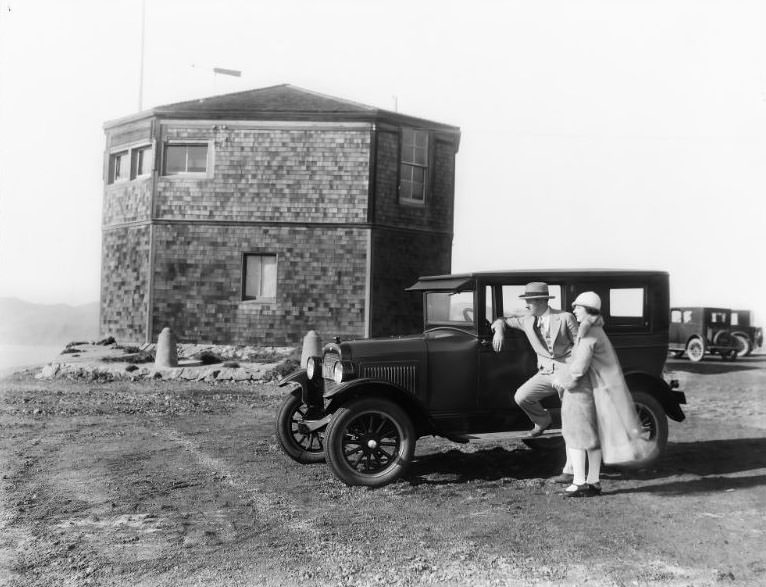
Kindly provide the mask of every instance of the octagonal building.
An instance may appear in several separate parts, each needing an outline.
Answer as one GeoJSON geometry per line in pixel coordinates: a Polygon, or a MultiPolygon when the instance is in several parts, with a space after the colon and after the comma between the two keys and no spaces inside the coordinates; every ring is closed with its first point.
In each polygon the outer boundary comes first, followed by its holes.
{"type": "Polygon", "coordinates": [[[287,84],[163,106],[106,123],[100,316],[100,331],[121,341],[152,342],[165,325],[171,327],[181,342],[278,346],[298,344],[308,330],[317,330],[324,339],[334,336],[353,338],[416,332],[422,325],[421,298],[403,290],[421,275],[450,273],[453,230],[455,163],[460,137],[459,128],[327,96],[287,84]]]}

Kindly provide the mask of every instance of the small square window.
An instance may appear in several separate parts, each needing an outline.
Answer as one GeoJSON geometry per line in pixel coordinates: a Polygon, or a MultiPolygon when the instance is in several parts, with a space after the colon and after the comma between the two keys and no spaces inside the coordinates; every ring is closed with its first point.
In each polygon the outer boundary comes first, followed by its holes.
{"type": "Polygon", "coordinates": [[[682,314],[680,310],[672,310],[671,313],[671,322],[676,323],[681,323],[682,321],[682,314]]]}
{"type": "Polygon", "coordinates": [[[208,147],[207,143],[191,143],[187,144],[168,144],[165,146],[164,167],[164,175],[191,174],[205,174],[207,171],[208,147]]]}
{"type": "Polygon", "coordinates": [[[130,168],[129,163],[129,151],[123,151],[111,154],[109,160],[109,166],[108,183],[112,184],[116,182],[128,180],[130,168]]]}
{"type": "Polygon", "coordinates": [[[150,175],[153,167],[153,150],[151,146],[148,145],[132,149],[131,154],[131,179],[138,177],[150,175]]]}
{"type": "Polygon", "coordinates": [[[243,261],[243,299],[248,300],[272,300],[276,298],[277,273],[277,259],[276,255],[270,254],[245,254],[243,261]]]}
{"type": "Polygon", "coordinates": [[[688,323],[693,321],[693,313],[691,310],[687,310],[683,312],[683,323],[688,323]]]}

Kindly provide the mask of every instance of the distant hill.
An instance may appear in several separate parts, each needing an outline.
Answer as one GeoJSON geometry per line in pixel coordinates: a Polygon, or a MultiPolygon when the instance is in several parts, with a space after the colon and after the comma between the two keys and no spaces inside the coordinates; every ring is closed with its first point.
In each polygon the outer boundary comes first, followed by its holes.
{"type": "Polygon", "coordinates": [[[30,303],[14,298],[0,298],[0,344],[37,345],[55,345],[78,340],[94,340],[98,338],[99,330],[99,302],[75,306],[60,304],[47,305],[30,303]]]}

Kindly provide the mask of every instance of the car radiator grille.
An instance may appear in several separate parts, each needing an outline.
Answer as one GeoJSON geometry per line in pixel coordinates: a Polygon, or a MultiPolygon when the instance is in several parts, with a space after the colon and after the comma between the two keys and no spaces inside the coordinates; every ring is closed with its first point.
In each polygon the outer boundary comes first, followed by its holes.
{"type": "Polygon", "coordinates": [[[361,365],[361,377],[368,378],[377,379],[393,383],[413,393],[416,391],[416,368],[415,364],[380,364],[376,365],[361,365]]]}

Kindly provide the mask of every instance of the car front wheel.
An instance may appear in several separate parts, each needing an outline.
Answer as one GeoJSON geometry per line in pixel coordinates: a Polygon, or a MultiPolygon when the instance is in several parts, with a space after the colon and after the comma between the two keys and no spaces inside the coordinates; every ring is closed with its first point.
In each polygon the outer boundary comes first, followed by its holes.
{"type": "Polygon", "coordinates": [[[402,475],[413,458],[416,436],[412,421],[398,405],[387,399],[372,397],[354,399],[337,410],[328,424],[326,435],[326,457],[332,471],[337,478],[348,485],[359,485],[373,487],[386,485],[402,475]]]}
{"type": "Polygon", "coordinates": [[[307,415],[308,407],[302,402],[300,390],[294,390],[284,399],[277,416],[276,429],[278,439],[285,453],[299,463],[308,464],[321,462],[325,461],[324,450],[324,431],[309,432],[301,428],[301,424],[307,415]]]}

